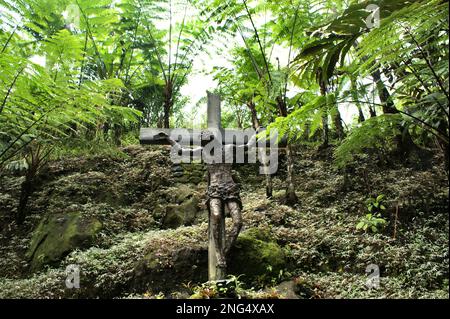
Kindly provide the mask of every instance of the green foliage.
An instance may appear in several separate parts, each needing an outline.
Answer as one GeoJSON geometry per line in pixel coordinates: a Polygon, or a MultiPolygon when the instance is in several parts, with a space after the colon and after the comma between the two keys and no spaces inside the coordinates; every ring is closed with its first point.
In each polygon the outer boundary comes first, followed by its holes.
{"type": "Polygon", "coordinates": [[[375,214],[382,214],[386,209],[384,201],[385,196],[381,194],[375,198],[370,198],[368,202],[367,208],[370,213],[375,214]]]}
{"type": "Polygon", "coordinates": [[[278,129],[280,136],[286,135],[293,139],[308,131],[308,136],[310,137],[314,135],[317,130],[322,126],[322,117],[326,116],[327,98],[323,96],[312,97],[309,95],[303,95],[307,99],[311,99],[307,103],[300,108],[294,111],[286,117],[278,117],[273,124],[269,125],[269,129],[274,128],[278,129]]]}
{"type": "Polygon", "coordinates": [[[386,226],[387,222],[382,216],[383,213],[386,209],[384,202],[384,195],[380,195],[375,198],[369,199],[367,207],[369,213],[364,216],[359,222],[356,226],[357,230],[369,231],[373,233],[377,233],[386,226]]]}
{"type": "Polygon", "coordinates": [[[4,103],[0,111],[1,134],[0,147],[0,165],[15,157],[32,141],[37,139],[42,141],[55,140],[68,136],[74,131],[74,127],[80,129],[89,126],[95,126],[117,115],[119,123],[137,121],[139,113],[133,109],[117,107],[111,104],[111,100],[120,95],[123,86],[120,80],[110,80],[86,82],[79,88],[73,88],[69,82],[56,82],[44,68],[23,59],[19,59],[3,53],[0,57],[0,65],[6,66],[0,76],[0,82],[4,84],[3,89],[0,93],[4,103]],[[17,68],[20,70],[13,73],[12,68],[17,68]]]}
{"type": "Polygon", "coordinates": [[[184,286],[192,291],[192,296],[191,294],[190,299],[206,299],[229,298],[236,298],[240,299],[244,291],[242,287],[242,282],[240,282],[239,277],[234,276],[230,275],[225,280],[203,283],[193,287],[189,284],[184,286]]]}
{"type": "Polygon", "coordinates": [[[369,231],[373,233],[376,233],[380,231],[386,224],[387,223],[385,219],[381,218],[379,215],[375,214],[366,214],[360,221],[356,226],[357,231],[358,230],[369,231]]]}
{"type": "Polygon", "coordinates": [[[362,75],[369,74],[375,69],[385,68],[389,70],[394,93],[397,99],[397,103],[405,116],[409,117],[418,128],[448,145],[448,108],[449,102],[448,71],[448,34],[444,31],[448,29],[448,14],[449,6],[448,2],[436,1],[416,1],[411,4],[394,12],[390,16],[383,20],[379,28],[374,29],[361,41],[354,64],[355,71],[362,75]],[[395,84],[392,77],[396,77],[395,84]]]}
{"type": "Polygon", "coordinates": [[[121,79],[105,73],[105,65],[100,46],[107,50],[108,40],[103,36],[116,19],[108,1],[99,3],[95,6],[85,1],[76,2],[80,10],[81,18],[79,29],[85,31],[85,37],[75,30],[64,28],[62,13],[73,3],[69,1],[50,2],[46,1],[33,1],[29,3],[18,2],[14,4],[1,1],[0,6],[6,8],[6,12],[19,16],[22,20],[12,21],[20,31],[11,30],[13,37],[5,42],[0,57],[0,168],[12,160],[20,160],[27,146],[33,141],[43,144],[52,143],[78,135],[91,134],[106,125],[114,128],[131,126],[139,120],[140,112],[122,103],[127,89],[121,79]],[[33,50],[35,55],[41,59],[41,64],[34,63],[30,58],[33,50]],[[95,58],[88,61],[87,56],[93,49],[95,58]],[[94,26],[96,34],[94,39],[93,30],[94,26]],[[102,28],[95,28],[101,24],[102,28]]]}
{"type": "MultiPolygon", "coordinates": [[[[78,157],[83,158],[91,158],[97,156],[105,156],[112,158],[122,159],[127,158],[127,155],[123,152],[113,143],[100,137],[90,140],[88,140],[84,138],[64,138],[57,142],[55,144],[50,156],[51,160],[59,160],[78,157]]],[[[123,137],[122,142],[124,146],[132,144],[136,144],[136,137],[134,135],[127,135],[123,137]]]]}
{"type": "Polygon", "coordinates": [[[401,115],[397,114],[384,114],[367,120],[360,124],[350,132],[349,136],[335,149],[334,154],[335,164],[339,167],[344,167],[353,161],[356,155],[361,154],[368,150],[375,150],[381,154],[386,153],[394,148],[393,139],[400,133],[399,126],[403,119],[401,115]]]}

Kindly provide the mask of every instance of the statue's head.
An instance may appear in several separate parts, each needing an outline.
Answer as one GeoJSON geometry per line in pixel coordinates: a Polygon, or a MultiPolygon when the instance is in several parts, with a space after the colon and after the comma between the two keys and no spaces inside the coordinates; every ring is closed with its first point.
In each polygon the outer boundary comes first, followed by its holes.
{"type": "Polygon", "coordinates": [[[161,131],[161,132],[157,133],[159,134],[153,135],[153,141],[156,142],[161,142],[167,140],[168,136],[167,133],[161,131]]]}
{"type": "Polygon", "coordinates": [[[202,131],[201,135],[201,139],[204,141],[211,141],[216,138],[215,137],[215,136],[213,132],[209,130],[205,131],[202,131]]]}

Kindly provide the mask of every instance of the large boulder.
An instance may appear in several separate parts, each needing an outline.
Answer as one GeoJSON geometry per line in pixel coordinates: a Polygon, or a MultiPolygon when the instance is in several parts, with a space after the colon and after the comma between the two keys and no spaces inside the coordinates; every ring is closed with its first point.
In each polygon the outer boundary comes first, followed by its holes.
{"type": "Polygon", "coordinates": [[[181,226],[187,226],[195,224],[195,222],[203,217],[207,216],[205,208],[201,204],[202,193],[191,186],[182,184],[178,184],[177,186],[171,187],[164,191],[164,195],[168,203],[165,207],[159,207],[160,210],[164,210],[163,214],[162,225],[163,228],[177,228],[181,226]]]}
{"type": "Polygon", "coordinates": [[[31,243],[26,255],[31,264],[32,271],[42,269],[44,265],[57,263],[70,252],[75,249],[89,247],[95,236],[102,228],[102,223],[95,218],[87,218],[76,212],[54,215],[49,215],[42,220],[34,232],[31,243]]]}
{"type": "Polygon", "coordinates": [[[241,233],[230,252],[228,267],[229,273],[236,275],[243,275],[242,279],[247,282],[262,282],[278,276],[279,272],[286,267],[285,254],[282,248],[276,242],[272,240],[269,233],[256,228],[252,228],[241,233]]]}

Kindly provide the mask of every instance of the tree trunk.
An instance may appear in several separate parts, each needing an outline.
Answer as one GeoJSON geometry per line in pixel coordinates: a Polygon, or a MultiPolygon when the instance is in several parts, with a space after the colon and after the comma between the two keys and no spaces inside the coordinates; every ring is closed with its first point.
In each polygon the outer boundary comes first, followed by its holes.
{"type": "Polygon", "coordinates": [[[257,114],[255,106],[253,102],[254,101],[249,101],[248,103],[247,101],[247,106],[249,109],[251,113],[252,123],[253,129],[257,130],[258,129],[260,128],[260,122],[257,116],[257,114]]]}
{"type": "Polygon", "coordinates": [[[36,176],[42,159],[40,157],[40,150],[39,148],[35,153],[31,153],[31,160],[28,164],[28,167],[25,175],[25,179],[21,186],[20,198],[15,218],[17,224],[22,225],[27,215],[27,206],[29,198],[35,190],[36,176]]]}
{"type": "MultiPolygon", "coordinates": [[[[379,97],[382,105],[383,113],[386,114],[398,114],[399,112],[396,108],[394,104],[391,96],[389,92],[383,82],[381,78],[381,74],[378,69],[373,71],[371,75],[376,85],[379,97]]],[[[407,128],[402,125],[399,126],[401,132],[402,133],[395,137],[395,140],[398,148],[401,153],[406,156],[410,154],[412,150],[416,149],[416,145],[415,145],[409,132],[407,128]]]]}
{"type": "Polygon", "coordinates": [[[377,116],[377,114],[375,108],[373,106],[369,106],[369,113],[371,118],[373,118],[377,116]]]}
{"type": "Polygon", "coordinates": [[[110,125],[108,121],[106,121],[103,125],[102,132],[103,130],[103,135],[106,141],[108,138],[110,127],[110,125]]]}
{"type": "Polygon", "coordinates": [[[356,79],[352,77],[351,80],[351,94],[355,104],[358,110],[358,123],[361,123],[365,121],[365,117],[360,104],[357,92],[357,86],[356,79]]]}
{"type": "Polygon", "coordinates": [[[357,106],[358,110],[358,123],[361,123],[365,121],[365,117],[362,110],[361,106],[358,102],[357,106]]]}
{"type": "Polygon", "coordinates": [[[384,115],[385,114],[395,114],[399,113],[394,104],[392,100],[392,98],[389,92],[386,87],[382,81],[381,77],[381,73],[378,69],[372,72],[372,77],[376,85],[378,94],[382,105],[384,115]]]}
{"type": "Polygon", "coordinates": [[[327,114],[322,117],[322,122],[323,130],[322,128],[323,136],[323,140],[322,147],[325,148],[329,146],[329,133],[328,118],[328,114],[327,114]]]}
{"type": "Polygon", "coordinates": [[[237,127],[238,129],[242,129],[243,128],[242,119],[239,110],[237,110],[236,115],[237,127]]]}
{"type": "Polygon", "coordinates": [[[113,128],[114,136],[114,142],[116,146],[120,146],[121,144],[122,129],[122,125],[118,124],[114,124],[113,128]]]}
{"type": "Polygon", "coordinates": [[[21,190],[19,203],[16,214],[16,218],[15,218],[17,225],[22,225],[24,222],[27,215],[27,206],[29,198],[33,192],[34,190],[34,179],[32,175],[27,173],[24,181],[21,186],[21,190]]]}
{"type": "MultiPolygon", "coordinates": [[[[328,116],[328,112],[325,112],[325,115],[322,116],[322,124],[323,138],[323,142],[321,146],[321,148],[327,148],[329,145],[329,133],[328,116]]],[[[319,82],[319,83],[321,95],[325,97],[326,97],[327,93],[327,88],[326,84],[322,81],[319,82]]]]}
{"type": "Polygon", "coordinates": [[[286,190],[286,203],[289,205],[293,205],[297,203],[298,203],[298,198],[295,192],[294,171],[294,162],[293,157],[292,146],[288,144],[286,148],[287,160],[287,181],[286,190]]]}
{"type": "MultiPolygon", "coordinates": [[[[270,200],[273,196],[273,187],[272,176],[271,176],[269,167],[267,164],[267,155],[265,152],[263,155],[265,178],[266,190],[266,197],[270,200]]],[[[252,125],[254,130],[258,130],[261,127],[259,119],[258,119],[255,105],[252,100],[247,102],[247,107],[248,107],[251,113],[252,121],[252,125]]]]}
{"type": "Polygon", "coordinates": [[[17,224],[20,225],[24,223],[27,213],[27,206],[29,198],[35,190],[37,181],[36,177],[40,169],[44,164],[48,155],[50,154],[50,150],[44,153],[41,145],[32,143],[31,146],[28,147],[29,151],[28,157],[26,157],[26,161],[28,165],[25,176],[25,179],[21,186],[21,190],[19,202],[15,218],[17,224]]]}
{"type": "MultiPolygon", "coordinates": [[[[294,170],[294,164],[292,148],[289,142],[286,147],[287,167],[286,193],[286,203],[290,205],[294,205],[298,202],[298,198],[295,193],[294,170]]],[[[281,96],[276,97],[277,102],[280,116],[287,117],[288,115],[287,105],[281,96]]]]}
{"type": "Polygon", "coordinates": [[[338,139],[341,141],[345,138],[345,134],[341,116],[339,110],[337,106],[335,106],[335,110],[333,110],[333,119],[334,127],[338,136],[338,139]]]}
{"type": "MultiPolygon", "coordinates": [[[[449,144],[444,141],[440,139],[437,139],[437,142],[440,148],[443,153],[444,159],[444,169],[447,175],[447,178],[449,178],[449,165],[450,161],[449,156],[449,144]]],[[[449,126],[447,122],[445,121],[441,121],[438,128],[441,132],[445,132],[445,133],[448,139],[449,136],[449,126]]]]}
{"type": "Polygon", "coordinates": [[[172,82],[168,81],[165,86],[164,91],[164,128],[170,128],[170,114],[172,109],[173,103],[173,87],[172,82]]]}

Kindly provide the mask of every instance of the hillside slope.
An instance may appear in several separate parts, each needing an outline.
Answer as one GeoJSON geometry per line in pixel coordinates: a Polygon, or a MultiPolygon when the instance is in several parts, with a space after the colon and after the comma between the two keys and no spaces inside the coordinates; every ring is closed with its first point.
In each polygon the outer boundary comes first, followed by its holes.
{"type": "MultiPolygon", "coordinates": [[[[131,146],[120,150],[120,156],[95,155],[52,161],[40,177],[40,185],[29,201],[30,213],[24,226],[17,228],[12,217],[17,203],[22,177],[13,174],[0,177],[0,297],[49,298],[71,297],[134,298],[205,296],[201,284],[206,281],[207,211],[204,203],[206,184],[202,165],[196,164],[175,168],[171,166],[167,148],[131,146]],[[77,265],[81,273],[80,289],[68,289],[64,286],[67,265],[77,265]]],[[[274,182],[276,192],[273,200],[267,200],[262,185],[264,179],[256,174],[257,166],[239,166],[235,174],[242,184],[244,228],[229,260],[230,273],[239,276],[239,295],[249,298],[269,297],[312,298],[448,298],[449,237],[448,194],[447,180],[438,166],[422,169],[400,166],[380,167],[370,162],[360,162],[347,178],[334,168],[330,160],[307,148],[297,151],[296,184],[300,203],[293,208],[283,204],[283,164],[274,182]],[[381,194],[386,197],[384,217],[389,225],[375,233],[357,230],[356,225],[367,212],[366,201],[381,194]],[[380,286],[376,289],[368,289],[366,268],[373,264],[380,268],[380,286]]]]}

